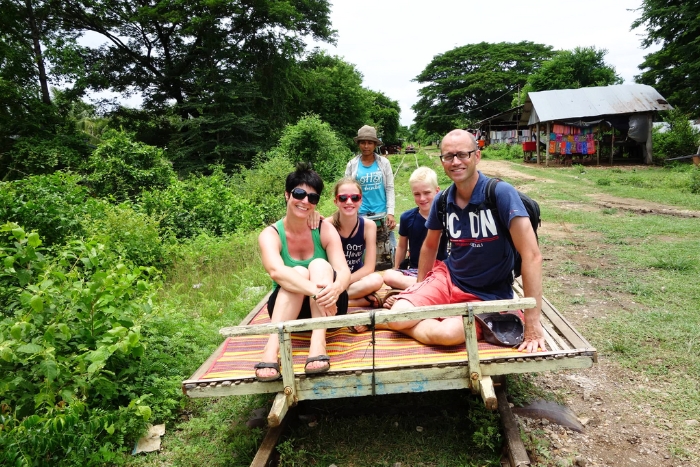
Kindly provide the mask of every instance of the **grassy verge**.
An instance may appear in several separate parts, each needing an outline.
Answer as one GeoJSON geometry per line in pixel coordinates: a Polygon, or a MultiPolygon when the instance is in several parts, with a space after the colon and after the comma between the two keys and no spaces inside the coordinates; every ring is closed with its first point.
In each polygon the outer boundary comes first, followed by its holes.
{"type": "MultiPolygon", "coordinates": [[[[544,222],[567,228],[568,235],[540,236],[542,250],[565,248],[571,255],[553,269],[545,263],[545,293],[565,315],[572,310],[579,311],[595,303],[606,311],[594,319],[584,320],[577,327],[605,357],[650,379],[649,388],[630,395],[630,403],[653,400],[653,410],[674,423],[673,448],[678,457],[692,459],[697,429],[681,423],[700,414],[700,323],[696,312],[700,291],[694,284],[700,265],[697,249],[697,220],[594,207],[590,196],[602,194],[660,202],[694,210],[700,209],[700,196],[688,192],[689,169],[642,169],[550,169],[523,164],[518,170],[549,182],[529,182],[528,193],[542,205],[544,222]],[[562,208],[562,203],[579,203],[581,209],[562,208]],[[666,397],[649,392],[662,385],[666,397]],[[581,287],[565,287],[562,278],[581,287]]],[[[497,417],[483,410],[481,401],[465,392],[449,392],[329,401],[303,405],[279,447],[280,465],[410,465],[439,466],[498,465],[501,446],[497,417]]],[[[189,354],[173,355],[173,366],[179,368],[182,379],[190,375],[221,341],[216,332],[220,326],[237,323],[261,297],[269,283],[258,261],[254,235],[221,239],[200,237],[168,270],[168,283],[157,304],[172,325],[183,329],[182,339],[196,342],[189,354]]],[[[185,401],[180,423],[167,429],[163,453],[127,460],[130,465],[249,465],[262,436],[261,430],[244,426],[254,408],[270,406],[270,396],[185,401]]],[[[431,147],[416,154],[390,156],[396,173],[397,214],[413,206],[407,180],[417,164],[435,167],[443,189],[448,185],[431,147]]],[[[517,402],[534,395],[553,398],[557,396],[532,385],[529,375],[511,378],[511,393],[517,402]]],[[[332,205],[325,199],[320,206],[325,215],[332,213],[332,205]]]]}

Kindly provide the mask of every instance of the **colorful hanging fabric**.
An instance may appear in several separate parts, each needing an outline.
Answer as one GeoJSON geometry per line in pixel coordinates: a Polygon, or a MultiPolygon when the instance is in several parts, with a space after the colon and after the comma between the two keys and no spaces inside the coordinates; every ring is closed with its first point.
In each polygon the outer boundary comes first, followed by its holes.
{"type": "Polygon", "coordinates": [[[550,141],[549,144],[548,151],[550,154],[554,154],[556,150],[556,141],[550,141]]]}
{"type": "Polygon", "coordinates": [[[587,146],[588,151],[587,154],[594,154],[596,151],[595,147],[595,143],[596,142],[592,141],[588,143],[588,148],[587,146]]]}
{"type": "Polygon", "coordinates": [[[587,154],[587,142],[582,142],[581,145],[581,150],[578,152],[581,154],[587,154]]]}

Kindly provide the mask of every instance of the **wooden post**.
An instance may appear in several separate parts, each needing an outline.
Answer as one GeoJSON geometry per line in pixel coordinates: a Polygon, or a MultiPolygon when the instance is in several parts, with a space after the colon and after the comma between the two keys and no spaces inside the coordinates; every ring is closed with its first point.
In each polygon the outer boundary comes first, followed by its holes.
{"type": "Polygon", "coordinates": [[[597,142],[596,153],[597,151],[597,165],[600,166],[600,144],[602,141],[602,127],[600,123],[599,122],[598,129],[598,134],[601,138],[601,140],[597,142]]]}
{"type": "MultiPolygon", "coordinates": [[[[546,165],[548,165],[547,161],[548,161],[549,156],[548,147],[549,149],[550,133],[550,122],[546,122],[546,140],[547,144],[545,152],[545,157],[546,165]]],[[[538,146],[539,148],[539,143],[538,146]]]]}
{"type": "Polygon", "coordinates": [[[482,377],[478,352],[478,345],[476,333],[476,326],[473,309],[471,304],[467,302],[468,314],[463,317],[463,322],[465,334],[465,344],[467,353],[469,368],[469,374],[471,389],[473,393],[480,393],[481,390],[480,385],[482,377]]]}
{"type": "Polygon", "coordinates": [[[486,376],[481,379],[480,384],[480,393],[485,405],[488,410],[496,410],[498,406],[497,398],[495,393],[494,386],[493,382],[490,376],[486,376]]]}
{"type": "Polygon", "coordinates": [[[282,393],[278,393],[268,416],[268,424],[272,427],[279,426],[289,407],[295,406],[297,402],[293,363],[291,333],[284,330],[284,322],[277,325],[280,348],[281,371],[284,389],[282,393]]]}
{"type": "Polygon", "coordinates": [[[652,134],[652,130],[653,124],[652,119],[652,115],[650,112],[647,116],[647,127],[648,125],[647,139],[644,148],[644,163],[650,166],[653,162],[653,157],[652,134]]]}
{"type": "Polygon", "coordinates": [[[536,129],[536,150],[537,164],[541,163],[540,162],[540,145],[539,147],[540,139],[539,122],[537,122],[535,127],[536,129]]]}
{"type": "Polygon", "coordinates": [[[611,147],[610,164],[612,167],[613,163],[614,146],[615,134],[615,129],[611,124],[611,136],[612,134],[611,141],[611,147]]]}

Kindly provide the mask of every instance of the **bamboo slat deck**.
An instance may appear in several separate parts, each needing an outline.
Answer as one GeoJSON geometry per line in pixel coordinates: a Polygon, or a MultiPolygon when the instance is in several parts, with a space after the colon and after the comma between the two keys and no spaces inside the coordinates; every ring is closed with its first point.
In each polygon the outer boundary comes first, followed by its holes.
{"type": "MultiPolygon", "coordinates": [[[[477,313],[529,308],[534,306],[534,299],[529,298],[426,307],[400,312],[383,309],[342,316],[293,321],[272,325],[267,317],[266,296],[239,326],[221,329],[221,333],[228,337],[204,364],[188,379],[182,382],[183,392],[191,397],[215,397],[261,393],[279,393],[268,420],[273,426],[279,422],[289,407],[303,400],[469,388],[480,394],[489,408],[494,409],[498,406],[490,376],[590,367],[597,359],[596,351],[553,306],[548,300],[544,299],[541,320],[546,333],[547,351],[528,353],[476,341],[476,333],[473,315],[477,313]],[[466,344],[447,347],[423,345],[406,336],[390,331],[351,333],[344,327],[361,324],[379,323],[442,316],[462,316],[464,320],[466,344]],[[310,330],[323,327],[331,329],[327,335],[327,350],[332,359],[329,373],[308,376],[303,373],[303,364],[307,355],[310,330]],[[279,333],[282,379],[274,382],[257,382],[254,377],[253,365],[259,360],[268,335],[274,332],[279,333]]],[[[522,296],[522,290],[516,285],[516,293],[522,296]]]]}

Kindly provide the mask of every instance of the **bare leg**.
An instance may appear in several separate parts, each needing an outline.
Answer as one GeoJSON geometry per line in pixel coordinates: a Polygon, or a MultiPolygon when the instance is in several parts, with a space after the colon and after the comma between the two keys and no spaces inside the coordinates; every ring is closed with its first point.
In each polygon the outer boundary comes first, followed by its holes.
{"type": "MultiPolygon", "coordinates": [[[[312,261],[309,267],[310,280],[318,284],[329,284],[333,282],[333,270],[330,264],[324,260],[317,259],[312,261]]],[[[326,354],[326,328],[312,330],[309,349],[309,357],[313,357],[326,354]]],[[[329,307],[322,309],[314,300],[310,300],[310,304],[311,314],[314,318],[326,316],[334,316],[337,312],[337,306],[329,307]]],[[[308,363],[307,369],[318,369],[329,365],[329,363],[321,361],[308,363]]]]}
{"type": "MultiPolygon", "coordinates": [[[[276,323],[296,319],[299,315],[304,297],[303,295],[291,293],[281,288],[278,293],[271,319],[271,323],[276,323]]],[[[261,361],[266,362],[275,363],[278,361],[279,341],[277,333],[271,333],[263,351],[261,361]]],[[[262,368],[256,370],[256,375],[261,378],[275,376],[276,370],[271,368],[262,368]]],[[[308,278],[309,272],[306,268],[300,267],[293,268],[303,277],[308,278]]]]}
{"type": "Polygon", "coordinates": [[[386,270],[383,277],[384,281],[389,287],[403,290],[407,288],[416,283],[417,279],[416,277],[406,276],[401,272],[397,270],[386,270]]]}
{"type": "Polygon", "coordinates": [[[365,297],[374,292],[379,290],[383,286],[384,281],[381,275],[377,273],[372,273],[349,285],[347,290],[349,299],[349,306],[353,307],[362,306],[372,306],[375,305],[365,298],[365,297]]]}

